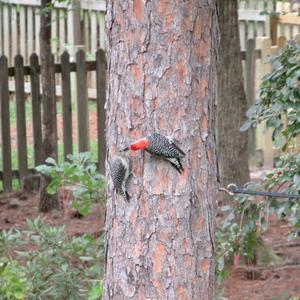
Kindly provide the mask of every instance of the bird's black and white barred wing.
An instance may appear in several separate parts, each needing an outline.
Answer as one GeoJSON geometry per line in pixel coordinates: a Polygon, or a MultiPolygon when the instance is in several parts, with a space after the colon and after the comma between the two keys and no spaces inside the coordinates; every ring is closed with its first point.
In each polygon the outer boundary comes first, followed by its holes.
{"type": "Polygon", "coordinates": [[[150,153],[167,158],[181,158],[185,156],[185,154],[175,143],[172,139],[163,135],[157,133],[153,133],[148,137],[149,145],[147,149],[150,153]]]}

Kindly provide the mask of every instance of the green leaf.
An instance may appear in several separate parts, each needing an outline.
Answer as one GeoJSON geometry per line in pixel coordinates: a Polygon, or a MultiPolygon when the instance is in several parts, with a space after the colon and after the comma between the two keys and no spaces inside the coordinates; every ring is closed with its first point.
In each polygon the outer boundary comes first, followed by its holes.
{"type": "Polygon", "coordinates": [[[240,127],[240,131],[242,131],[242,132],[247,130],[251,127],[253,123],[251,119],[248,119],[248,120],[244,122],[244,124],[240,127]]]}
{"type": "Polygon", "coordinates": [[[89,288],[88,296],[88,300],[94,300],[101,299],[102,295],[102,286],[98,285],[94,285],[90,290],[89,288]]]}
{"type": "Polygon", "coordinates": [[[300,184],[300,175],[299,174],[295,174],[293,177],[293,181],[295,185],[299,186],[300,184]]]}
{"type": "Polygon", "coordinates": [[[53,157],[48,157],[45,162],[50,165],[57,166],[57,164],[55,160],[56,159],[51,158],[53,157]]]}

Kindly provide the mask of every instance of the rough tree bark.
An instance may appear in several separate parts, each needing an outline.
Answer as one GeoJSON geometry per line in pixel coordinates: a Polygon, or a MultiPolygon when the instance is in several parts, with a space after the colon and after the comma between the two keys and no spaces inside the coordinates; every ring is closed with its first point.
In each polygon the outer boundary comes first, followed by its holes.
{"type": "Polygon", "coordinates": [[[214,107],[216,75],[215,62],[218,33],[215,0],[181,0],[173,1],[151,0],[118,1],[108,0],[106,25],[108,37],[108,88],[106,131],[108,155],[108,164],[117,151],[128,143],[155,131],[169,136],[177,129],[175,137],[187,155],[183,162],[185,170],[181,176],[166,162],[141,152],[131,154],[134,175],[129,182],[130,203],[126,203],[122,198],[113,191],[112,183],[107,165],[108,191],[106,222],[106,272],[103,299],[213,299],[214,272],[213,259],[214,243],[214,209],[216,186],[216,168],[214,130],[214,107]]]}
{"type": "MultiPolygon", "coordinates": [[[[238,23],[238,0],[228,1],[218,0],[217,2],[219,15],[220,39],[218,62],[217,66],[218,84],[217,96],[218,112],[217,122],[218,160],[220,180],[221,185],[226,186],[230,183],[236,183],[240,185],[249,181],[248,149],[247,144],[248,135],[244,132],[240,132],[239,128],[244,123],[247,104],[243,83],[243,78],[238,23]]],[[[224,203],[229,201],[228,197],[225,193],[221,193],[220,200],[224,203]]]]}
{"type": "MultiPolygon", "coordinates": [[[[53,72],[53,60],[51,52],[51,0],[41,0],[41,7],[40,36],[41,75],[42,93],[42,108],[43,112],[42,116],[43,130],[43,159],[50,157],[56,158],[56,145],[57,141],[56,130],[56,125],[55,92],[53,88],[55,86],[53,72]]],[[[50,181],[49,178],[41,176],[40,191],[40,197],[39,210],[45,212],[50,210],[59,208],[58,195],[51,195],[46,192],[46,188],[50,181]]]]}

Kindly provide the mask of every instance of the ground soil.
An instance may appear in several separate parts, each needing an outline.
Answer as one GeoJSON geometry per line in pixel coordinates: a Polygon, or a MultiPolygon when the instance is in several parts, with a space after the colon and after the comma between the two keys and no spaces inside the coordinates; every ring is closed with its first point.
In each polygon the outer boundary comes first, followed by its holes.
{"type": "MultiPolygon", "coordinates": [[[[270,227],[264,235],[264,239],[267,245],[271,247],[273,251],[283,259],[282,265],[278,267],[246,267],[241,263],[237,269],[233,270],[231,274],[225,281],[222,287],[223,291],[223,296],[231,300],[245,300],[249,299],[264,300],[272,299],[281,300],[287,299],[283,295],[300,296],[300,239],[293,240],[288,242],[287,237],[289,230],[287,223],[280,221],[276,218],[272,217],[270,223],[270,227]]],[[[65,224],[66,231],[69,236],[80,235],[88,232],[97,238],[102,232],[104,223],[104,206],[103,202],[97,203],[93,208],[91,213],[86,218],[80,218],[74,217],[74,212],[70,206],[70,191],[62,191],[60,195],[61,210],[43,214],[38,213],[38,194],[22,194],[18,193],[0,194],[0,230],[8,229],[14,226],[20,229],[25,228],[26,219],[31,219],[40,215],[45,223],[53,226],[65,224]]]]}
{"type": "Polygon", "coordinates": [[[6,230],[14,226],[19,229],[24,229],[26,226],[26,219],[33,219],[40,216],[45,223],[51,226],[64,225],[68,236],[78,236],[87,233],[91,234],[97,238],[102,233],[104,224],[104,202],[102,201],[93,205],[91,212],[87,217],[78,217],[75,211],[71,208],[70,191],[60,191],[59,197],[61,209],[59,212],[55,210],[49,213],[40,213],[38,210],[38,194],[22,194],[15,192],[6,194],[2,193],[0,195],[0,230],[6,230]]]}
{"type": "Polygon", "coordinates": [[[231,275],[226,279],[223,285],[224,295],[227,298],[231,300],[249,300],[247,299],[264,300],[272,299],[281,300],[285,300],[287,295],[296,297],[300,297],[300,239],[295,239],[291,241],[287,242],[287,236],[290,229],[285,222],[280,222],[277,218],[273,217],[270,223],[270,228],[263,234],[264,240],[266,243],[274,252],[276,254],[282,258],[282,265],[275,267],[248,267],[241,265],[237,269],[232,271],[231,275]]]}

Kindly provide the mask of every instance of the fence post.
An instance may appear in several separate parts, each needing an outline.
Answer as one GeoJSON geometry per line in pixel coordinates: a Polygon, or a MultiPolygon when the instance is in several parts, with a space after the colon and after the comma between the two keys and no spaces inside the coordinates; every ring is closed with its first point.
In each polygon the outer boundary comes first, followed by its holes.
{"type": "MultiPolygon", "coordinates": [[[[254,103],[255,99],[255,64],[256,60],[255,45],[255,40],[253,39],[248,39],[246,45],[246,50],[245,73],[245,79],[246,83],[245,85],[245,89],[247,100],[247,106],[248,108],[254,103]]],[[[255,135],[255,129],[252,128],[248,130],[248,147],[249,153],[252,157],[255,153],[256,146],[255,135]]]]}
{"type": "Polygon", "coordinates": [[[33,52],[34,44],[34,39],[33,41],[34,36],[34,32],[33,21],[34,17],[33,8],[31,7],[27,7],[27,44],[28,54],[26,60],[28,63],[30,58],[30,56],[33,52]]]}
{"type": "MultiPolygon", "coordinates": [[[[4,56],[5,54],[8,58],[10,57],[9,52],[9,46],[10,42],[9,31],[7,30],[2,30],[4,31],[3,34],[4,39],[3,40],[5,41],[3,47],[4,45],[4,56]]],[[[3,24],[9,24],[9,13],[8,4],[4,4],[3,7],[3,24]]]]}
{"type": "Polygon", "coordinates": [[[100,43],[100,48],[104,49],[105,47],[105,14],[106,13],[102,12],[99,15],[99,31],[100,39],[99,37],[100,43]]]}
{"type": "Polygon", "coordinates": [[[11,146],[10,123],[9,99],[8,82],[8,59],[4,56],[0,56],[0,71],[1,69],[0,76],[0,105],[1,117],[2,149],[3,174],[2,178],[4,191],[12,191],[12,175],[11,152],[11,146]]]}
{"type": "Polygon", "coordinates": [[[106,66],[105,53],[103,49],[99,49],[96,53],[96,68],[97,102],[97,120],[98,142],[98,169],[101,174],[105,174],[105,166],[106,150],[105,127],[105,120],[106,116],[105,111],[105,107],[104,109],[106,98],[106,66]]]}
{"type": "Polygon", "coordinates": [[[20,53],[25,59],[25,63],[27,62],[26,57],[27,57],[26,48],[26,13],[25,6],[20,6],[19,9],[20,9],[19,13],[20,29],[19,37],[20,49],[20,53]]]}
{"type": "MultiPolygon", "coordinates": [[[[257,48],[261,49],[261,59],[258,60],[257,65],[257,86],[259,86],[262,79],[265,75],[271,72],[272,68],[271,64],[269,60],[272,53],[271,44],[271,39],[266,37],[256,37],[256,44],[257,48]]],[[[264,131],[265,124],[260,124],[257,131],[258,132],[266,131],[262,136],[259,136],[259,138],[262,139],[261,145],[263,150],[264,166],[269,168],[273,166],[273,150],[272,133],[270,129],[264,131]]]]}
{"type": "Polygon", "coordinates": [[[71,92],[70,69],[70,57],[68,52],[65,50],[61,56],[61,67],[62,89],[62,97],[63,119],[63,130],[64,152],[65,159],[67,155],[73,153],[72,130],[72,113],[71,92]]]}
{"type": "Polygon", "coordinates": [[[35,7],[34,11],[35,19],[35,52],[38,56],[40,53],[39,35],[40,25],[40,11],[39,7],[35,7]]]}
{"type": "MultiPolygon", "coordinates": [[[[13,42],[11,44],[11,56],[12,58],[16,56],[18,51],[18,42],[17,44],[18,39],[18,35],[17,33],[18,29],[17,10],[17,6],[13,5],[11,7],[11,37],[13,42]]],[[[8,25],[7,23],[6,26],[8,25]]],[[[4,41],[7,42],[9,41],[4,41]]]]}
{"type": "Polygon", "coordinates": [[[27,153],[26,125],[25,105],[24,82],[24,69],[23,58],[20,54],[15,57],[15,77],[16,99],[16,103],[17,133],[18,155],[19,182],[22,182],[22,179],[26,176],[28,172],[27,153]]]}
{"type": "MultiPolygon", "coordinates": [[[[246,33],[246,21],[244,20],[239,20],[239,27],[240,45],[242,50],[244,50],[246,47],[246,42],[247,38],[246,33]]],[[[242,0],[239,3],[239,9],[241,10],[245,10],[246,8],[246,1],[242,0]]]]}
{"type": "Polygon", "coordinates": [[[272,45],[276,45],[277,44],[278,32],[278,20],[279,20],[278,16],[270,16],[270,32],[272,43],[272,45]]]}
{"type": "Polygon", "coordinates": [[[88,114],[88,109],[87,86],[87,75],[86,68],[85,53],[83,50],[79,50],[76,54],[76,67],[77,89],[77,107],[78,129],[78,144],[79,152],[89,151],[89,137],[88,114]]]}
{"type": "Polygon", "coordinates": [[[43,162],[42,145],[42,132],[41,109],[41,100],[40,87],[39,60],[37,54],[33,53],[30,57],[30,76],[31,86],[32,108],[32,115],[33,131],[34,151],[34,155],[35,167],[43,162]]]}

